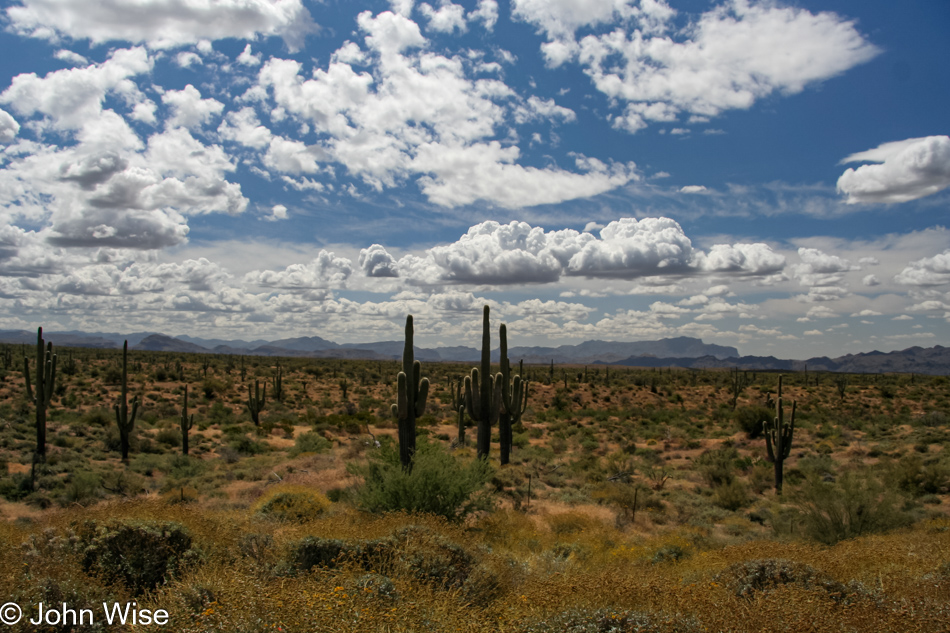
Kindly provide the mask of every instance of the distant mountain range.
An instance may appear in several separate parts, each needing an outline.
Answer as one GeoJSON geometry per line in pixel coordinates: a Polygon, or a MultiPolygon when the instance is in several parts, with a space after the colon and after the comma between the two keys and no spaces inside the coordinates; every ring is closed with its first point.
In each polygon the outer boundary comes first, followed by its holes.
{"type": "MultiPolygon", "coordinates": [[[[587,341],[579,344],[554,347],[509,347],[509,358],[535,364],[611,364],[645,367],[720,368],[738,367],[745,370],[818,371],[864,373],[897,372],[941,375],[950,373],[950,348],[935,346],[931,348],[912,347],[904,350],[886,353],[876,351],[833,358],[819,357],[802,360],[779,359],[774,357],[740,356],[736,347],[707,344],[696,338],[679,337],[650,341],[626,342],[587,341]]],[[[272,341],[204,339],[188,336],[171,337],[163,334],[143,332],[128,334],[67,332],[44,332],[44,339],[62,347],[118,348],[128,339],[131,349],[164,352],[382,360],[401,359],[404,345],[403,341],[385,341],[372,343],[340,344],[318,337],[299,337],[272,341]]],[[[461,346],[415,349],[415,358],[427,362],[478,362],[481,353],[476,348],[461,346]]],[[[0,331],[0,343],[36,344],[36,332],[19,331],[0,331]]],[[[492,352],[493,361],[498,361],[498,349],[492,352]]]]}

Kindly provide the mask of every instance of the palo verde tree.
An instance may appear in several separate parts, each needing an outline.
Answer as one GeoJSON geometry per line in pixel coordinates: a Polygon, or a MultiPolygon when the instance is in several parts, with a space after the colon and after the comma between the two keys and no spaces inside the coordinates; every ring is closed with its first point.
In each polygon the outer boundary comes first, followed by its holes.
{"type": "Polygon", "coordinates": [[[414,360],[413,341],[413,323],[412,316],[408,314],[405,329],[405,344],[403,356],[403,369],[397,376],[397,403],[392,405],[392,415],[397,420],[401,467],[407,470],[411,468],[413,456],[416,450],[416,419],[424,413],[429,387],[429,379],[421,377],[421,362],[414,360]]]}
{"type": "Polygon", "coordinates": [[[36,408],[35,420],[36,436],[36,461],[45,461],[46,451],[46,430],[47,410],[53,394],[56,372],[56,363],[57,357],[52,352],[52,342],[46,344],[42,336],[42,328],[40,327],[37,334],[35,387],[31,384],[29,362],[24,355],[24,375],[28,397],[34,404],[36,408]]]}
{"type": "Polygon", "coordinates": [[[782,374],[778,380],[778,390],[777,399],[773,401],[770,396],[767,401],[767,407],[775,407],[775,415],[772,420],[764,422],[764,429],[767,451],[767,459],[774,464],[775,482],[775,490],[780,494],[782,490],[783,480],[783,469],[784,461],[790,454],[794,429],[796,402],[792,400],[792,407],[789,419],[785,421],[782,393],[782,374]]]}
{"type": "Polygon", "coordinates": [[[134,428],[134,424],[139,405],[138,396],[134,396],[132,401],[131,412],[129,408],[127,398],[127,359],[128,343],[126,339],[123,346],[122,367],[121,398],[114,406],[120,438],[120,446],[123,462],[128,462],[128,457],[130,440],[130,436],[134,428]]]}
{"type": "Polygon", "coordinates": [[[523,365],[519,363],[519,373],[512,378],[510,364],[507,354],[507,340],[506,325],[501,323],[500,334],[501,398],[502,409],[500,413],[499,422],[500,464],[505,465],[509,463],[513,439],[512,427],[518,424],[526,408],[528,395],[528,381],[522,379],[523,365]]]}
{"type": "Polygon", "coordinates": [[[483,332],[480,368],[473,368],[470,375],[465,377],[465,408],[471,418],[477,425],[477,457],[486,459],[490,453],[491,428],[499,420],[502,390],[501,386],[502,374],[492,377],[490,359],[490,337],[489,306],[485,305],[483,311],[483,332]]]}

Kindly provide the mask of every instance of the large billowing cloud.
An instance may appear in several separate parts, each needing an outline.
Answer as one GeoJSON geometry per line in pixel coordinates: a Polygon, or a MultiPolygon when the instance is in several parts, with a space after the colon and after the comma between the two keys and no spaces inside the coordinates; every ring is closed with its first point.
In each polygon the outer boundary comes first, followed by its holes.
{"type": "Polygon", "coordinates": [[[713,246],[709,254],[695,248],[678,223],[668,218],[620,218],[601,229],[599,238],[590,233],[568,229],[546,232],[525,222],[512,222],[506,225],[491,220],[474,226],[455,243],[429,248],[424,257],[413,255],[402,258],[397,265],[400,275],[411,283],[425,285],[454,284],[495,284],[502,285],[555,282],[564,276],[629,280],[648,280],[716,274],[744,277],[762,277],[781,273],[786,259],[762,243],[713,246]]]}
{"type": "Polygon", "coordinates": [[[352,263],[349,259],[337,256],[333,253],[322,249],[317,257],[307,264],[293,264],[281,271],[254,271],[246,275],[245,280],[258,285],[273,288],[293,290],[299,290],[322,289],[330,287],[340,287],[352,273],[352,263]]]}
{"type": "Polygon", "coordinates": [[[912,263],[903,269],[895,278],[897,282],[905,285],[922,286],[936,286],[950,284],[950,249],[937,255],[923,258],[912,263]]]}
{"type": "Polygon", "coordinates": [[[918,199],[938,192],[950,186],[950,137],[945,135],[911,139],[883,144],[874,149],[853,154],[844,159],[842,163],[859,162],[875,163],[847,169],[839,178],[837,184],[838,191],[847,195],[847,203],[898,203],[918,199]]]}
{"type": "Polygon", "coordinates": [[[114,41],[146,43],[155,48],[168,48],[208,40],[230,38],[255,39],[259,36],[281,36],[292,47],[299,47],[307,34],[315,30],[316,26],[301,0],[151,0],[91,2],[75,2],[71,0],[22,0],[21,4],[7,8],[6,13],[12,27],[20,34],[46,39],[68,38],[76,40],[88,39],[95,43],[114,41]]]}
{"type": "MultiPolygon", "coordinates": [[[[519,98],[511,88],[495,78],[471,79],[462,59],[425,51],[426,41],[416,24],[401,14],[362,12],[357,21],[364,36],[365,50],[350,41],[335,52],[326,70],[317,69],[305,80],[302,65],[294,60],[270,59],[262,68],[258,81],[283,111],[312,127],[320,142],[308,148],[310,163],[267,161],[267,168],[287,172],[316,171],[318,160],[342,163],[349,173],[377,190],[402,185],[412,178],[431,202],[450,208],[483,200],[509,209],[593,196],[616,188],[638,178],[634,164],[611,164],[578,155],[573,170],[554,166],[543,168],[519,165],[520,149],[505,137],[511,118],[522,123],[540,116],[556,121],[572,121],[575,113],[549,100],[519,98]],[[371,63],[372,74],[353,68],[371,63]]],[[[236,119],[227,132],[235,138],[252,125],[236,119]]]]}
{"type": "Polygon", "coordinates": [[[695,23],[680,32],[671,32],[670,20],[676,14],[663,0],[597,0],[591,3],[574,0],[517,0],[513,14],[538,26],[549,38],[541,48],[549,65],[555,66],[578,59],[598,90],[627,107],[614,120],[614,126],[634,132],[653,122],[677,121],[684,112],[702,121],[729,109],[747,109],[756,101],[777,92],[792,94],[802,91],[808,85],[828,79],[872,58],[879,51],[865,40],[853,24],[832,13],[813,14],[804,10],[742,0],[733,0],[707,12],[695,23]],[[605,25],[612,30],[574,39],[578,28],[605,25]]]}
{"type": "MultiPolygon", "coordinates": [[[[78,68],[71,68],[52,72],[41,78],[34,73],[25,73],[15,76],[9,87],[0,94],[0,103],[8,104],[19,114],[27,115],[40,114],[46,116],[56,130],[81,130],[95,124],[103,114],[103,102],[109,94],[115,95],[129,102],[136,102],[142,99],[140,90],[131,78],[151,71],[153,63],[144,48],[138,48],[115,50],[105,62],[78,68]]],[[[121,120],[109,122],[123,124],[121,120]]]]}
{"type": "Polygon", "coordinates": [[[150,103],[133,79],[152,70],[153,61],[143,48],[114,50],[105,62],[50,72],[44,78],[31,73],[18,75],[0,98],[34,128],[54,130],[68,141],[57,145],[41,133],[41,142],[19,141],[0,172],[0,210],[8,221],[24,220],[48,227],[42,234],[53,243],[64,247],[123,248],[155,250],[183,243],[189,231],[184,216],[220,212],[239,214],[248,205],[238,184],[229,182],[226,176],[236,165],[220,146],[205,143],[185,128],[199,128],[220,113],[224,105],[213,99],[202,99],[199,91],[189,84],[184,90],[164,92],[164,101],[170,108],[166,129],[143,140],[120,112],[134,119],[140,106],[150,103]]]}

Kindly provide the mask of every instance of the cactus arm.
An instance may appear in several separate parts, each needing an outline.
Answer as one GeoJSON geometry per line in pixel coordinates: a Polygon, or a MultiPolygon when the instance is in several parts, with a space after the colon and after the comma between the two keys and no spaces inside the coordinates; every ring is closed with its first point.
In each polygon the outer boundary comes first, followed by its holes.
{"type": "Polygon", "coordinates": [[[424,413],[430,384],[428,378],[423,378],[421,381],[418,394],[416,400],[416,416],[422,416],[424,413]]]}
{"type": "Polygon", "coordinates": [[[477,368],[473,368],[471,374],[464,377],[464,405],[471,419],[476,423],[480,417],[477,406],[478,400],[473,396],[479,392],[479,374],[477,368]]]}
{"type": "Polygon", "coordinates": [[[404,419],[407,417],[409,409],[409,396],[407,386],[407,377],[405,372],[400,372],[397,376],[397,404],[395,405],[396,409],[397,418],[404,419]]]}

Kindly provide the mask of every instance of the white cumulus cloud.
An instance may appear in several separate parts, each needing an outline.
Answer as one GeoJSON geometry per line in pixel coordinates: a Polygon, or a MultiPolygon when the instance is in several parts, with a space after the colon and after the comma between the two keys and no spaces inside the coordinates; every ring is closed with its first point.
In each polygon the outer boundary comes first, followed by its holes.
{"type": "Polygon", "coordinates": [[[875,163],[847,169],[839,178],[837,184],[838,191],[846,195],[848,204],[865,203],[898,203],[918,199],[938,192],[950,186],[950,137],[945,135],[911,139],[883,144],[871,150],[850,155],[841,162],[868,162],[875,163]]]}
{"type": "Polygon", "coordinates": [[[138,0],[134,2],[74,2],[70,0],[21,0],[20,4],[7,8],[6,15],[13,29],[20,34],[51,40],[60,37],[75,39],[88,39],[95,43],[114,41],[146,43],[155,48],[166,48],[225,38],[255,39],[259,36],[280,36],[293,48],[300,47],[305,36],[316,28],[311,16],[300,0],[138,0]]]}

